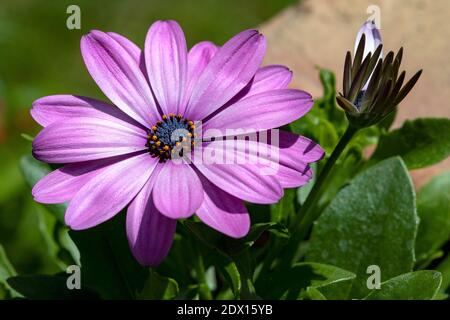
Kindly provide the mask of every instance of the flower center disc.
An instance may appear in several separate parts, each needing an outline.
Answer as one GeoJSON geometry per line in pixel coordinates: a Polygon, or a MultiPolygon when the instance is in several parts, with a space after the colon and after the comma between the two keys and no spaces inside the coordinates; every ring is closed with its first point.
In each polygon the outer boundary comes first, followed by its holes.
{"type": "Polygon", "coordinates": [[[159,157],[162,162],[172,158],[182,157],[184,152],[189,151],[194,145],[194,141],[192,138],[196,135],[194,134],[195,126],[193,121],[188,120],[179,115],[170,114],[162,116],[162,121],[158,121],[148,132],[147,146],[152,157],[159,157]]]}

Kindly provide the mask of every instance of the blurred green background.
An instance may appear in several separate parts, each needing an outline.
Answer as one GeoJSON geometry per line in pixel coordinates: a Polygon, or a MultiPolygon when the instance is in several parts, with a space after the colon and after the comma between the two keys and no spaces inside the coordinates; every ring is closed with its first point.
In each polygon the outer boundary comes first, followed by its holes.
{"type": "Polygon", "coordinates": [[[34,136],[40,129],[30,116],[29,111],[32,102],[39,97],[54,94],[77,94],[104,99],[84,67],[79,48],[80,37],[92,29],[117,32],[126,36],[142,47],[148,27],[156,19],[176,19],[184,30],[189,46],[199,41],[210,40],[219,44],[243,29],[255,27],[296,0],[228,0],[224,1],[210,0],[156,0],[108,1],[102,0],[66,1],[0,0],[0,242],[18,273],[50,273],[59,271],[50,256],[56,254],[48,230],[53,230],[49,226],[55,223],[51,215],[46,214],[43,207],[33,202],[29,189],[22,177],[19,166],[20,156],[30,153],[31,143],[20,136],[23,132],[34,136]],[[81,8],[81,30],[70,30],[66,28],[67,7],[74,4],[81,8]]]}

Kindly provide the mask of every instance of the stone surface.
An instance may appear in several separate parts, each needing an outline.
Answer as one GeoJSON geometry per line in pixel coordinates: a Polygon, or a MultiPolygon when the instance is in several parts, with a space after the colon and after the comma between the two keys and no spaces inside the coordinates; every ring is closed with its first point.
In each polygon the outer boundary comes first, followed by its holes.
{"type": "MultiPolygon", "coordinates": [[[[450,91],[448,87],[450,83],[450,25],[449,20],[450,0],[352,0],[303,0],[298,4],[288,8],[264,24],[261,28],[262,33],[266,35],[268,43],[268,50],[265,63],[281,63],[290,67],[294,72],[294,80],[292,86],[305,89],[315,96],[321,95],[321,88],[316,67],[319,66],[333,70],[336,74],[338,90],[342,90],[342,69],[346,51],[353,50],[355,35],[361,25],[374,11],[367,12],[370,5],[379,6],[381,30],[384,46],[384,52],[391,50],[397,51],[402,45],[405,49],[403,63],[408,78],[420,69],[424,69],[422,76],[412,93],[401,103],[394,126],[399,128],[405,119],[421,117],[450,117],[450,91]]],[[[450,158],[428,169],[417,170],[412,173],[416,186],[420,186],[435,174],[450,169],[450,158]]]]}

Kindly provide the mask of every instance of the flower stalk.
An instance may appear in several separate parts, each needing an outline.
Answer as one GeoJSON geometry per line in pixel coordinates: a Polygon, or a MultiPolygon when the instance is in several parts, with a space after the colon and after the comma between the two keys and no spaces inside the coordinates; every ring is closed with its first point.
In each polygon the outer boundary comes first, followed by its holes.
{"type": "Polygon", "coordinates": [[[313,222],[317,219],[320,213],[312,210],[319,197],[323,185],[331,171],[334,165],[346,147],[358,130],[358,128],[350,124],[349,125],[325,164],[307,198],[301,208],[301,213],[293,223],[293,229],[297,230],[299,239],[303,239],[306,235],[313,222]]]}

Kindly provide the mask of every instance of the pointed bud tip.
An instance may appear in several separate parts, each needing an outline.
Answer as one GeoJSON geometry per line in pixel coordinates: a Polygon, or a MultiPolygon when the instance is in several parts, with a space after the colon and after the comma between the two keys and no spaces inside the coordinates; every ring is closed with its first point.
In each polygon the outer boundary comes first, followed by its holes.
{"type": "Polygon", "coordinates": [[[360,43],[361,38],[365,37],[364,53],[364,57],[369,53],[374,53],[374,52],[382,42],[380,32],[377,26],[373,20],[369,20],[364,23],[359,30],[357,34],[355,42],[354,51],[356,52],[360,43]]]}

